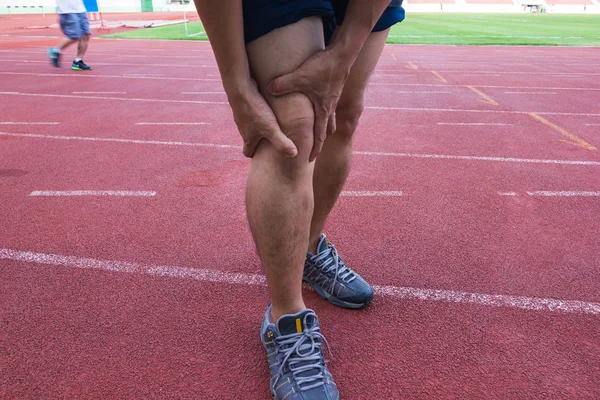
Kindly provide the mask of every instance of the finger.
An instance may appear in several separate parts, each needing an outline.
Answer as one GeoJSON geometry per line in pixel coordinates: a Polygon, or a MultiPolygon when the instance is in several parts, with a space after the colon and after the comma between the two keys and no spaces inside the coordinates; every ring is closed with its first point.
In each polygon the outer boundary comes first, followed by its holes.
{"type": "Polygon", "coordinates": [[[329,117],[327,129],[327,136],[329,136],[335,133],[336,129],[336,120],[335,113],[332,113],[329,117]]]}
{"type": "Polygon", "coordinates": [[[279,96],[284,95],[289,93],[301,91],[297,83],[296,71],[276,78],[269,83],[267,88],[269,93],[275,96],[279,96]]]}
{"type": "Polygon", "coordinates": [[[298,152],[297,148],[292,140],[285,135],[281,130],[277,129],[272,131],[267,135],[265,137],[280,153],[289,158],[294,158],[297,156],[298,152]]]}
{"type": "Polygon", "coordinates": [[[329,118],[326,111],[315,111],[314,140],[314,145],[310,157],[309,161],[313,162],[321,151],[325,140],[327,135],[327,127],[329,118]]]}
{"type": "Polygon", "coordinates": [[[243,153],[245,157],[252,158],[257,148],[261,138],[257,136],[255,136],[250,139],[244,142],[243,149],[243,153]]]}

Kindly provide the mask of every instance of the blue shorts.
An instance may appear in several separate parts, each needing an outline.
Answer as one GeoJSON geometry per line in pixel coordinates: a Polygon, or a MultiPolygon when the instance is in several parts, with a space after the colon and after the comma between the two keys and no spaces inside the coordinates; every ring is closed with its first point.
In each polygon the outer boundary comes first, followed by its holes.
{"type": "Polygon", "coordinates": [[[84,34],[91,35],[91,32],[88,18],[86,13],[70,13],[66,14],[59,14],[60,27],[62,31],[69,39],[76,40],[80,40],[84,34]]]}
{"type": "MultiPolygon", "coordinates": [[[[325,43],[328,44],[337,25],[342,25],[349,0],[243,0],[244,28],[245,42],[248,43],[274,30],[297,22],[306,17],[319,16],[323,17],[325,43]]],[[[401,5],[402,0],[393,0],[374,27],[373,32],[384,31],[405,18],[405,12],[401,5]]]]}

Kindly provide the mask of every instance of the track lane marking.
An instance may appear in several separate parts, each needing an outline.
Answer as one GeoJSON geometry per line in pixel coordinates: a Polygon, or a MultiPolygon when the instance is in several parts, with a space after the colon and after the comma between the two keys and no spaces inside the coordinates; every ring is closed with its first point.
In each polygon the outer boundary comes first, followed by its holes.
{"type": "Polygon", "coordinates": [[[134,125],[141,126],[194,126],[207,125],[211,125],[211,123],[209,122],[138,122],[134,125]]]}
{"type": "Polygon", "coordinates": [[[437,77],[440,82],[444,83],[448,83],[448,81],[442,76],[437,72],[435,71],[431,71],[431,73],[437,77]]]}
{"type": "Polygon", "coordinates": [[[90,196],[108,196],[131,197],[154,197],[157,193],[153,191],[133,191],[111,190],[75,190],[73,191],[33,191],[28,195],[32,197],[67,197],[90,196]]]}
{"type": "Polygon", "coordinates": [[[405,67],[412,70],[417,70],[418,68],[415,64],[409,61],[405,67]]]}
{"type": "Polygon", "coordinates": [[[596,191],[597,192],[591,191],[534,191],[526,193],[530,196],[556,197],[600,197],[600,192],[596,191]]]}
{"type": "Polygon", "coordinates": [[[342,191],[339,196],[348,197],[399,197],[403,196],[403,191],[342,191]]]}
{"type": "Polygon", "coordinates": [[[441,125],[460,126],[511,126],[514,124],[506,123],[481,123],[479,122],[475,123],[455,122],[437,122],[437,125],[441,125]]]}
{"type": "Polygon", "coordinates": [[[560,140],[563,142],[590,150],[597,150],[597,148],[588,143],[574,135],[562,128],[552,123],[535,113],[529,113],[530,116],[535,119],[552,128],[570,139],[570,141],[564,140],[560,140]]]}
{"type": "MultiPolygon", "coordinates": [[[[174,266],[148,265],[131,262],[102,260],[89,258],[6,249],[0,249],[0,259],[53,266],[145,275],[156,277],[188,279],[204,282],[212,282],[246,286],[259,286],[266,287],[266,280],[263,275],[247,273],[222,271],[209,269],[174,266]]],[[[576,300],[567,300],[496,294],[477,293],[447,290],[429,289],[388,285],[374,285],[373,289],[377,295],[391,298],[395,300],[410,300],[478,305],[480,306],[527,310],[532,311],[600,315],[600,303],[588,302],[576,300]]]]}
{"type": "Polygon", "coordinates": [[[0,121],[0,125],[58,125],[61,123],[59,122],[22,122],[2,121],[1,123],[0,121]]]}
{"type": "Polygon", "coordinates": [[[497,102],[487,95],[473,86],[465,86],[468,88],[472,91],[476,93],[480,98],[479,101],[486,104],[497,106],[499,105],[497,102]]]}
{"type": "MultiPolygon", "coordinates": [[[[390,157],[416,158],[427,159],[444,159],[474,161],[504,162],[521,163],[547,164],[568,165],[593,166],[600,166],[600,161],[573,160],[532,159],[480,156],[446,155],[440,154],[429,154],[386,152],[362,151],[356,151],[352,153],[356,155],[390,157]]],[[[216,148],[241,150],[243,146],[208,143],[202,143],[171,141],[142,140],[134,139],[110,138],[67,136],[16,133],[0,132],[0,136],[23,137],[43,139],[64,140],[73,140],[99,142],[107,142],[126,143],[150,145],[160,145],[179,146],[216,148]]]]}
{"type": "MultiPolygon", "coordinates": [[[[58,94],[31,93],[13,92],[0,92],[0,96],[4,95],[9,96],[46,97],[69,98],[94,99],[99,100],[134,101],[146,102],[169,103],[209,104],[216,105],[229,105],[228,102],[213,101],[191,100],[158,99],[146,98],[136,98],[118,97],[96,96],[70,95],[58,94]]],[[[486,113],[509,114],[531,114],[531,111],[517,111],[505,110],[483,109],[454,109],[432,108],[403,107],[381,106],[366,106],[365,109],[372,110],[414,111],[425,112],[446,112],[469,113],[486,113]]],[[[533,113],[540,115],[584,116],[600,117],[600,113],[582,113],[562,112],[540,111],[536,111],[533,113]]]]}

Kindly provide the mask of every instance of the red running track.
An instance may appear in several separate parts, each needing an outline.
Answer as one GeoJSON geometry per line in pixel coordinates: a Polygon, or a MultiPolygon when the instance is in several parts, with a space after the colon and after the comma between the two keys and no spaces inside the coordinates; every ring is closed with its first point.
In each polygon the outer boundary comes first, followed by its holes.
{"type": "MultiPolygon", "coordinates": [[[[348,263],[378,287],[375,304],[360,312],[339,310],[307,291],[307,303],[317,310],[334,355],[330,365],[345,399],[533,398],[596,399],[600,397],[600,153],[600,86],[597,69],[600,53],[594,48],[550,48],[387,46],[370,86],[365,114],[357,136],[353,169],[346,189],[326,228],[348,263]]],[[[41,44],[9,44],[0,54],[0,293],[2,322],[0,398],[158,398],[269,399],[267,367],[257,332],[268,298],[245,218],[243,191],[247,166],[207,42],[112,41],[96,39],[87,59],[95,71],[85,75],[50,68],[41,44]],[[31,192],[78,190],[153,191],[152,197],[38,197],[31,192]]]]}

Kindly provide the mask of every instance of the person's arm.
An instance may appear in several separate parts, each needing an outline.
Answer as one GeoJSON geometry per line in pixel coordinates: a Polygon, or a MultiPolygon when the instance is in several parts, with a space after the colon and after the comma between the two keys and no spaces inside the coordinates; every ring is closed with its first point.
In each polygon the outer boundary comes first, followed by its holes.
{"type": "Polygon", "coordinates": [[[261,139],[265,138],[271,142],[273,146],[287,156],[294,158],[297,154],[297,149],[294,144],[281,130],[273,112],[259,91],[251,75],[244,41],[243,24],[242,0],[194,0],[197,10],[209,39],[215,55],[225,90],[234,115],[235,121],[244,140],[244,156],[252,157],[261,139]]]}
{"type": "Polygon", "coordinates": [[[373,28],[389,4],[391,0],[350,0],[343,23],[326,49],[316,54],[307,60],[295,71],[277,78],[270,83],[268,88],[270,93],[274,95],[282,95],[293,92],[301,92],[308,96],[313,103],[315,114],[315,142],[310,159],[314,160],[320,152],[328,132],[328,124],[333,127],[335,109],[350,70],[373,28]]]}

